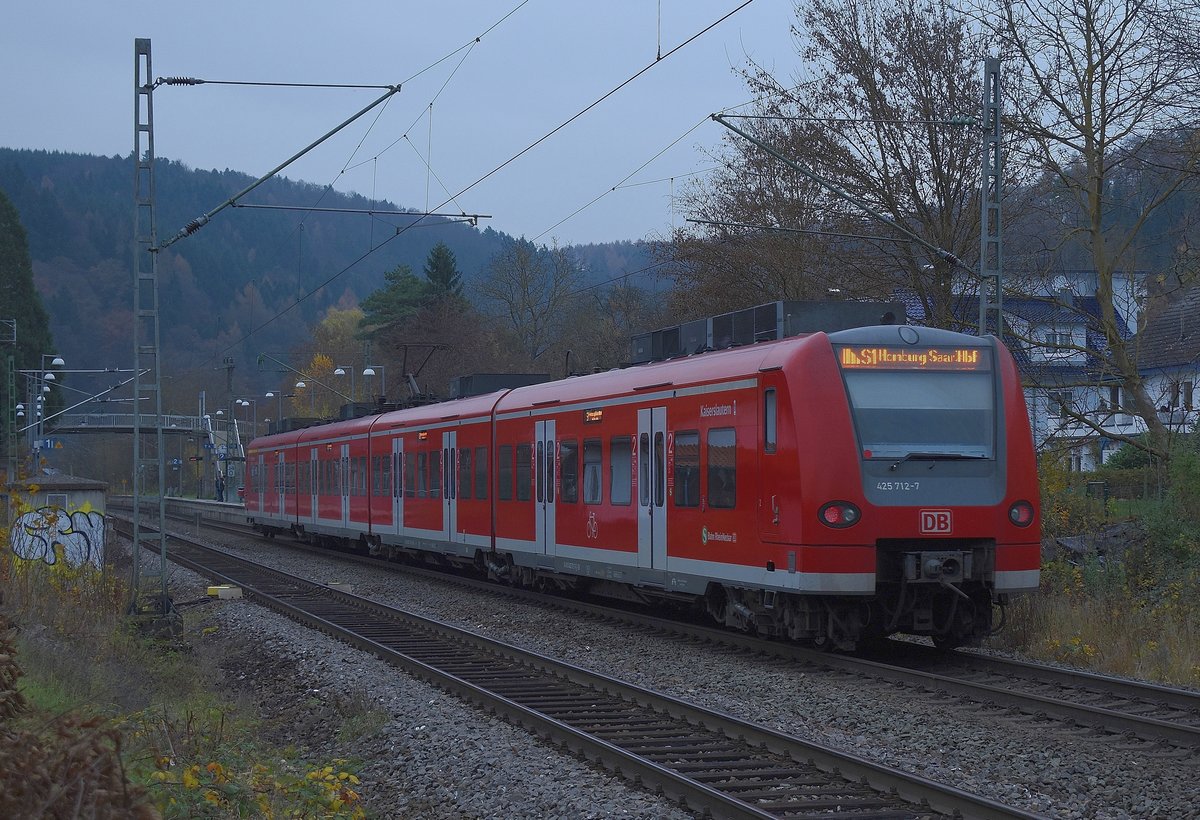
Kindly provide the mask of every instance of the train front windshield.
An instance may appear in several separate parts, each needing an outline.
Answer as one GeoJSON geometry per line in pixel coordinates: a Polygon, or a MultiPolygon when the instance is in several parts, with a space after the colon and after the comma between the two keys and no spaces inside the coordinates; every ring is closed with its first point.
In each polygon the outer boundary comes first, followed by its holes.
{"type": "Polygon", "coordinates": [[[995,393],[991,350],[987,348],[914,348],[883,346],[835,346],[864,458],[993,458],[995,453],[995,393]]]}

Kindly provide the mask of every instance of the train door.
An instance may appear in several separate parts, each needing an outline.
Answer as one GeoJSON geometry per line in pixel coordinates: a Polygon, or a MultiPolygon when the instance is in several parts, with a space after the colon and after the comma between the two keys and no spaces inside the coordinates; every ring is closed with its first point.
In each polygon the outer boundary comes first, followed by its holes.
{"type": "Polygon", "coordinates": [[[556,551],[556,518],[555,514],[556,460],[556,422],[552,420],[535,422],[536,541],[535,550],[548,555],[554,555],[556,551]]]}
{"type": "Polygon", "coordinates": [[[457,431],[448,431],[442,433],[442,495],[444,508],[442,518],[443,536],[446,541],[452,542],[460,540],[457,530],[457,489],[456,474],[457,454],[456,443],[457,431]]]}
{"type": "Polygon", "coordinates": [[[286,494],[285,490],[286,484],[284,479],[286,466],[285,456],[286,450],[276,452],[276,463],[272,472],[273,476],[273,489],[279,517],[284,518],[288,517],[288,510],[286,504],[286,494]]]}
{"type": "Polygon", "coordinates": [[[340,449],[341,456],[339,463],[340,472],[339,479],[341,501],[340,512],[340,523],[344,526],[349,526],[350,488],[351,482],[349,444],[341,444],[340,449]]]}
{"type": "Polygon", "coordinates": [[[308,486],[302,489],[309,495],[309,523],[315,523],[318,517],[319,503],[319,493],[321,488],[320,475],[320,464],[318,458],[318,452],[317,448],[311,448],[308,455],[309,463],[309,479],[308,486]]]}
{"type": "Polygon", "coordinates": [[[666,569],[667,559],[666,536],[666,467],[667,451],[666,406],[638,410],[638,444],[637,448],[639,509],[638,522],[638,567],[666,569]]]}
{"type": "Polygon", "coordinates": [[[404,464],[403,439],[398,436],[392,440],[392,473],[393,477],[392,484],[393,523],[395,534],[403,534],[404,494],[404,464]]]}

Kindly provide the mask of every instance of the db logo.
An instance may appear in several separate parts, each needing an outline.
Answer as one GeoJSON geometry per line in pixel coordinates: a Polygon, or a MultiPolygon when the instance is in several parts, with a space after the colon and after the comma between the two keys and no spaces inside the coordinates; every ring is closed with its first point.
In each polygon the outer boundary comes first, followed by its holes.
{"type": "Polygon", "coordinates": [[[921,533],[936,533],[947,534],[952,532],[952,516],[950,510],[941,510],[932,509],[919,511],[921,533]]]}

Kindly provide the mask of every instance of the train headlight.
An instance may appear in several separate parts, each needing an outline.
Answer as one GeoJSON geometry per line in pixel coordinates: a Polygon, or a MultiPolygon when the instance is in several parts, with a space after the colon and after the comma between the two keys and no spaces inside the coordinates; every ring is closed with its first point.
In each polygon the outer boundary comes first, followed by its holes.
{"type": "Polygon", "coordinates": [[[854,504],[844,501],[831,501],[821,507],[818,514],[821,522],[827,526],[835,528],[845,528],[856,524],[861,517],[861,512],[854,504]]]}
{"type": "Polygon", "coordinates": [[[1030,502],[1022,500],[1012,504],[1009,509],[1009,517],[1011,522],[1015,525],[1021,527],[1027,527],[1032,523],[1034,516],[1034,509],[1030,502]]]}

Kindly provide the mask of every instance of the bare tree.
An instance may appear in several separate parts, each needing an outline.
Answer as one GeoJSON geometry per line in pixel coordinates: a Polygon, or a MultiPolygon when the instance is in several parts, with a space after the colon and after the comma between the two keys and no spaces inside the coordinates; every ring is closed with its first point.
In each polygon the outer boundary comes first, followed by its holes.
{"type": "MultiPolygon", "coordinates": [[[[1052,253],[1076,247],[1095,272],[1095,321],[1104,345],[1086,345],[1086,352],[1098,359],[1097,378],[1119,383],[1127,409],[1144,421],[1149,434],[1144,445],[1155,455],[1166,457],[1168,436],[1138,367],[1137,337],[1125,332],[1119,313],[1129,275],[1138,265],[1148,221],[1180,192],[1195,186],[1200,147],[1197,137],[1195,100],[1200,89],[1200,14],[1195,0],[1005,0],[985,4],[972,1],[969,8],[1002,45],[1010,92],[1006,97],[1009,125],[1023,138],[1018,151],[1007,160],[1043,169],[1042,200],[1059,222],[1052,253]]],[[[1073,412],[1074,420],[1101,430],[1085,413],[1073,412]]],[[[1078,342],[1064,346],[1064,353],[1083,350],[1078,342]]]]}
{"type": "Polygon", "coordinates": [[[487,266],[487,275],[478,288],[480,294],[489,301],[509,330],[513,332],[530,363],[539,359],[561,337],[582,273],[569,251],[555,244],[540,247],[522,238],[509,241],[504,248],[490,259],[487,266]]]}
{"type": "MultiPolygon", "coordinates": [[[[812,0],[796,5],[800,68],[788,83],[758,66],[745,72],[749,87],[762,97],[753,115],[775,119],[745,119],[757,136],[903,227],[964,260],[978,258],[979,137],[961,125],[980,109],[980,35],[942,0],[812,0]]],[[[708,271],[731,286],[740,286],[739,273],[761,290],[776,286],[783,295],[804,298],[825,294],[829,288],[851,289],[857,294],[883,296],[899,285],[913,289],[923,303],[929,323],[955,327],[953,276],[950,264],[876,222],[808,178],[730,137],[721,171],[683,203],[715,222],[759,224],[844,235],[762,233],[739,239],[715,229],[700,235],[711,244],[721,242],[720,252],[751,242],[761,264],[724,272],[711,263],[696,263],[695,242],[677,241],[680,264],[673,272],[684,287],[708,271]]]]}

